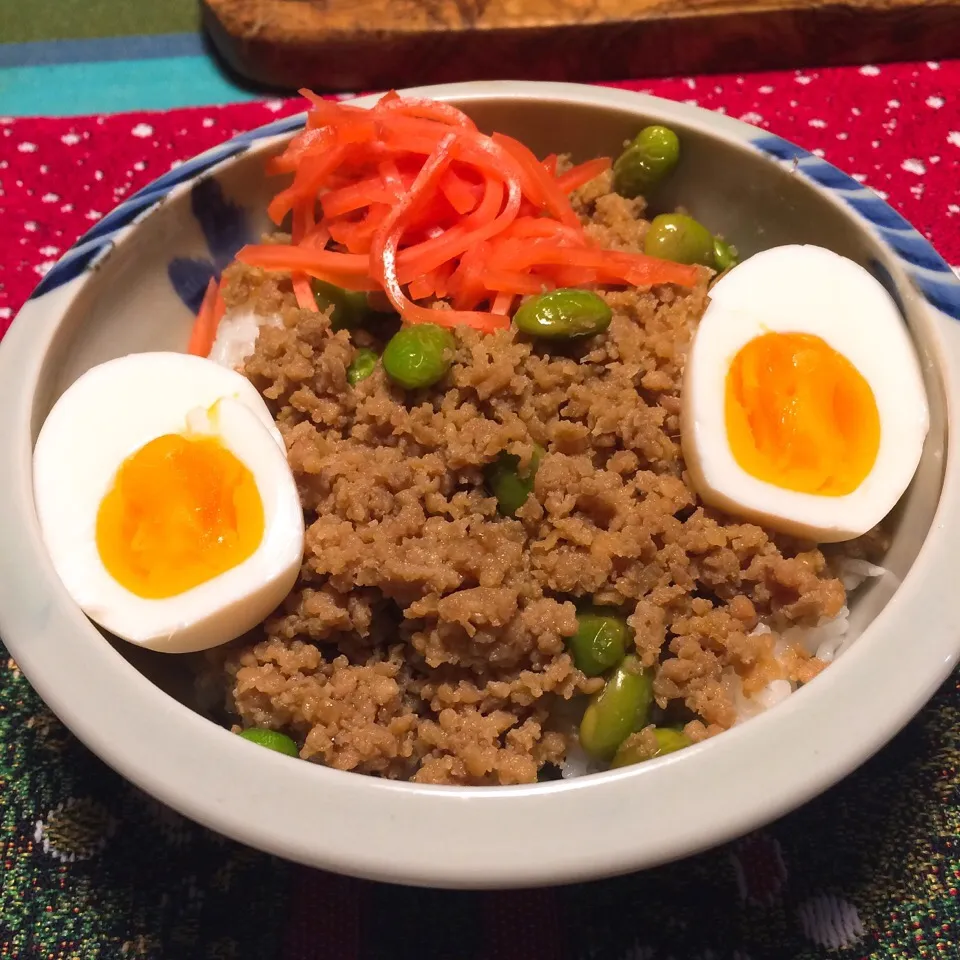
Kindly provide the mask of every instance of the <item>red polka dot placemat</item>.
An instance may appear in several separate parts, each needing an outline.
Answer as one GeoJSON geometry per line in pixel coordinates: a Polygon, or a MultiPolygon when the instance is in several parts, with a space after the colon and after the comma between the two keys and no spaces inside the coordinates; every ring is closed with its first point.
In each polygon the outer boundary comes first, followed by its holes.
{"type": "MultiPolygon", "coordinates": [[[[159,805],[107,770],[62,728],[0,648],[0,816],[3,826],[0,896],[0,958],[200,960],[414,960],[820,960],[881,960],[960,957],[960,685],[955,677],[895,742],[844,783],[780,822],[722,849],[643,874],[573,887],[517,893],[470,893],[410,890],[350,880],[287,865],[214,836],[159,805]]],[[[732,76],[693,77],[621,84],[741,117],[820,154],[884,196],[928,237],[951,264],[960,264],[960,61],[732,76]]],[[[184,159],[236,133],[301,109],[295,101],[276,101],[223,107],[65,119],[0,119],[0,332],[46,270],[80,234],[122,199],[184,159]]],[[[578,824],[572,822],[565,843],[577,843],[578,824]]],[[[624,829],[644,829],[625,816],[624,829]]]]}

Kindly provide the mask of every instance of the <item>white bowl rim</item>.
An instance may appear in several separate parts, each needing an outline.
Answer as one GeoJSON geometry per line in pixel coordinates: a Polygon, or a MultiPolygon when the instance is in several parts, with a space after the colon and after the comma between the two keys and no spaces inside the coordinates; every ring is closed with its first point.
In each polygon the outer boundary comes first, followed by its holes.
{"type": "MultiPolygon", "coordinates": [[[[85,277],[24,307],[0,346],[0,446],[9,453],[0,460],[0,526],[5,544],[0,556],[0,630],[19,666],[44,700],[87,746],[137,786],[210,829],[291,860],[361,877],[412,884],[455,887],[514,887],[584,880],[653,866],[728,840],[795,808],[845,776],[888,741],[932,695],[960,657],[960,609],[953,600],[958,549],[950,538],[960,526],[960,452],[948,441],[941,501],[926,541],[899,590],[862,639],[837,663],[774,710],[709,742],[649,764],[574,780],[504,788],[447,788],[379,780],[296,761],[253,747],[199,716],[150,683],[102,638],[65,593],[45,553],[32,504],[31,429],[34,391],[50,339],[85,277]],[[920,639],[909,647],[901,640],[914,634],[920,639]]],[[[695,107],[615,89],[570,84],[500,81],[415,88],[414,95],[460,100],[517,96],[619,109],[677,121],[742,145],[765,132],[695,107]]],[[[925,303],[931,327],[930,342],[943,381],[948,426],[960,422],[960,326],[925,303]]]]}

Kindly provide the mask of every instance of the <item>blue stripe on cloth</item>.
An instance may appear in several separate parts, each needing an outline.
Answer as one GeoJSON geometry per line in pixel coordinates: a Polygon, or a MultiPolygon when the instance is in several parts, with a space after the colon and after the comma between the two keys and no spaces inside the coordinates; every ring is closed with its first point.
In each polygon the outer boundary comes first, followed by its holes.
{"type": "Polygon", "coordinates": [[[199,33],[170,34],[59,40],[16,43],[0,43],[0,67],[34,66],[73,63],[81,63],[160,58],[204,55],[205,51],[204,41],[199,33]]]}
{"type": "Polygon", "coordinates": [[[0,69],[0,115],[21,116],[65,116],[220,104],[256,99],[258,94],[235,84],[218,69],[214,61],[206,56],[177,56],[137,60],[21,66],[0,69]]]}

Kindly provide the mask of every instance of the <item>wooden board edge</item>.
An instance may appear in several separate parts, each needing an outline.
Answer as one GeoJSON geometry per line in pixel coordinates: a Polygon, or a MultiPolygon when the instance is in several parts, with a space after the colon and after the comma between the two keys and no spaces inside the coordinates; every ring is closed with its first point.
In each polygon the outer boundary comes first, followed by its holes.
{"type": "Polygon", "coordinates": [[[303,86],[332,91],[355,91],[481,79],[534,79],[590,82],[676,74],[730,72],[954,57],[958,6],[950,0],[866,11],[839,4],[814,8],[712,15],[679,14],[629,22],[409,34],[388,36],[372,33],[318,35],[283,41],[255,35],[247,37],[231,34],[206,0],[201,0],[204,22],[216,49],[232,69],[257,84],[288,91],[303,86]]]}

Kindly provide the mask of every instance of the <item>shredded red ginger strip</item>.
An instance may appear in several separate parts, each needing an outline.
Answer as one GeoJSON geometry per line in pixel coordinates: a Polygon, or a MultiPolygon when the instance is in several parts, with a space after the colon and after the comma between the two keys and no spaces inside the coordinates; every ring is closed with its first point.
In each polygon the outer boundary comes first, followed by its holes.
{"type": "Polygon", "coordinates": [[[225,314],[226,310],[219,283],[212,277],[209,282],[195,320],[188,344],[187,353],[202,357],[207,357],[214,343],[220,321],[225,314]]]}
{"type": "Polygon", "coordinates": [[[600,284],[646,286],[665,282],[691,287],[700,277],[700,269],[640,255],[600,249],[587,237],[568,195],[611,167],[609,158],[595,158],[558,175],[556,154],[540,161],[523,143],[502,134],[484,135],[462,111],[446,103],[387,94],[371,110],[327,100],[305,89],[302,93],[311,104],[306,128],[268,163],[268,172],[293,174],[293,182],[275,196],[267,210],[276,224],[291,216],[291,244],[248,245],[237,256],[248,265],[290,273],[298,303],[305,309],[316,309],[309,278],[325,280],[351,290],[382,290],[407,323],[431,322],[447,326],[466,325],[488,332],[507,326],[516,298],[563,286],[600,284]],[[417,303],[432,297],[451,301],[453,309],[417,303]]]}

